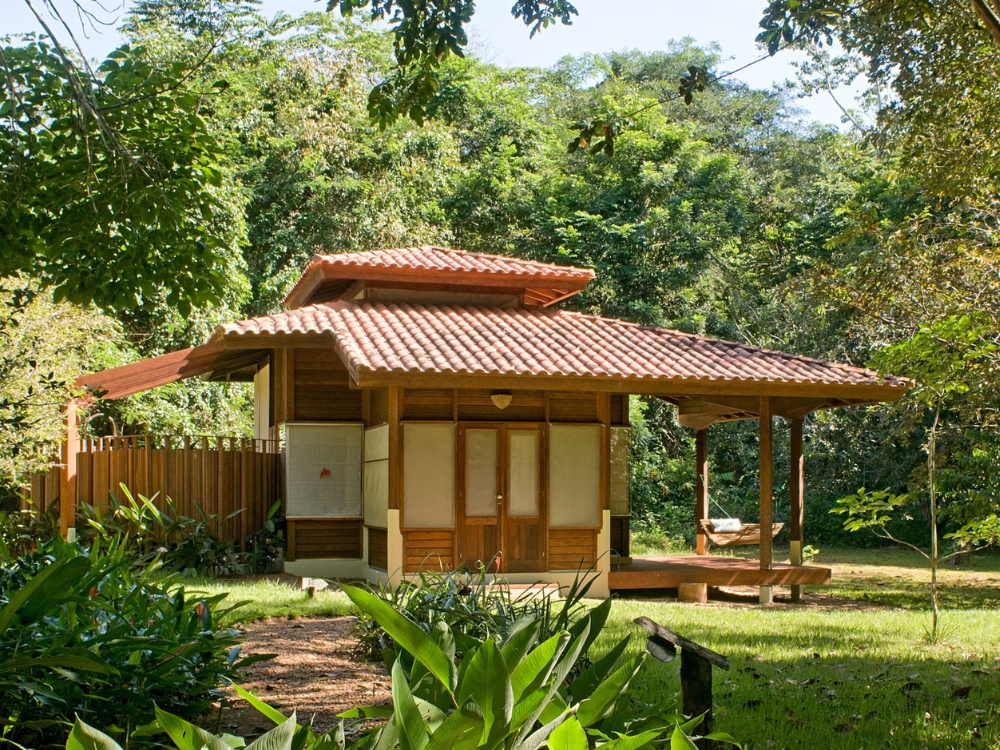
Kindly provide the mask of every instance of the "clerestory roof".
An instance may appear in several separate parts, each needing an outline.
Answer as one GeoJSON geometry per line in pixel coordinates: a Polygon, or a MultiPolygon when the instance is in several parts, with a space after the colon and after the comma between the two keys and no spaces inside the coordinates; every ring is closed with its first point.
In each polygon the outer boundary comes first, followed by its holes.
{"type": "Polygon", "coordinates": [[[547,306],[582,291],[594,276],[593,270],[432,246],[423,246],[328,255],[320,254],[314,256],[301,277],[284,301],[286,308],[295,308],[312,302],[329,301],[346,291],[353,282],[362,281],[394,285],[512,292],[523,295],[525,304],[547,306]]]}

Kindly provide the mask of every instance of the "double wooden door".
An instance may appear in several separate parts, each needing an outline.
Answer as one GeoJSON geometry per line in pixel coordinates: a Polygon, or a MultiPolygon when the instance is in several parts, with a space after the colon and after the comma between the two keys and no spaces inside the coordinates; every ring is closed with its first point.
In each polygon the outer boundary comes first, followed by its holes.
{"type": "Polygon", "coordinates": [[[491,572],[540,572],[546,569],[545,553],[546,501],[543,478],[543,431],[540,424],[480,424],[464,423],[459,426],[457,529],[458,561],[474,568],[481,563],[491,565],[491,572]]]}

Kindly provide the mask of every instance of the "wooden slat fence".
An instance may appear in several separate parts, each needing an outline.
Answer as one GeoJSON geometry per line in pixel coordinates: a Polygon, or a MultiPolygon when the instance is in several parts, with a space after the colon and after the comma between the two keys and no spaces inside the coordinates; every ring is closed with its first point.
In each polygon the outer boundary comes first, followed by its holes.
{"type": "MultiPolygon", "coordinates": [[[[141,495],[151,498],[161,510],[166,510],[165,498],[171,498],[178,514],[199,518],[198,506],[209,516],[216,516],[218,528],[212,529],[220,538],[238,542],[262,527],[267,511],[278,497],[279,477],[279,458],[276,441],[226,437],[199,437],[140,435],[82,439],[77,458],[77,502],[98,506],[108,504],[110,492],[125,502],[119,487],[123,483],[136,498],[141,495]],[[241,513],[225,522],[225,517],[241,508],[241,513]]],[[[32,483],[31,496],[36,505],[44,497],[48,508],[52,502],[48,488],[60,486],[57,466],[45,478],[37,477],[32,483]]]]}

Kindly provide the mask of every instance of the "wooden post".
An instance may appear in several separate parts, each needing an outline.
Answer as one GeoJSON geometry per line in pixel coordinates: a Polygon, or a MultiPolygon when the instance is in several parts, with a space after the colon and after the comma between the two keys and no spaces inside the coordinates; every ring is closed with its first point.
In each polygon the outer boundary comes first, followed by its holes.
{"type": "MultiPolygon", "coordinates": [[[[651,633],[647,641],[647,650],[661,661],[672,661],[677,648],[681,648],[681,663],[680,672],[683,714],[690,717],[704,714],[704,720],[697,730],[700,735],[710,734],[713,729],[712,665],[725,670],[731,669],[727,658],[664,627],[646,617],[640,617],[633,621],[651,633]]],[[[712,740],[699,739],[696,743],[697,747],[706,749],[712,746],[712,740]]]]}
{"type": "Polygon", "coordinates": [[[62,465],[60,492],[60,532],[65,539],[69,539],[70,529],[75,529],[75,518],[77,502],[77,453],[79,449],[78,403],[75,399],[68,402],[64,410],[66,430],[65,440],[62,447],[62,465]]]}
{"type": "MultiPolygon", "coordinates": [[[[771,570],[773,566],[773,538],[772,534],[773,514],[773,454],[771,405],[769,397],[761,396],[759,403],[759,476],[761,536],[760,541],[760,567],[762,571],[771,570]]],[[[771,586],[760,586],[760,604],[770,604],[773,600],[773,591],[771,586]]]]}
{"type": "Polygon", "coordinates": [[[708,486],[709,476],[707,454],[707,428],[696,431],[696,521],[697,525],[696,552],[699,556],[708,554],[708,540],[699,522],[709,517],[709,505],[708,486]]]}
{"type": "MultiPolygon", "coordinates": [[[[803,417],[798,417],[791,420],[790,461],[790,479],[789,483],[790,493],[790,564],[795,565],[802,565],[804,506],[804,467],[803,444],[803,417]]],[[[803,590],[803,585],[791,585],[791,598],[793,602],[800,602],[803,590]]]]}

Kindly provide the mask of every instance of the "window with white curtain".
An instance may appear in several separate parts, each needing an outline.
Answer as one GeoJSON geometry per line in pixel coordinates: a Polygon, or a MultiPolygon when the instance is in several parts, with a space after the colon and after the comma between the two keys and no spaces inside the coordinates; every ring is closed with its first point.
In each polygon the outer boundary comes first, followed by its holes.
{"type": "Polygon", "coordinates": [[[287,514],[288,518],[331,517],[359,518],[362,514],[362,458],[364,427],[360,424],[312,424],[290,423],[285,425],[285,440],[284,447],[287,514]]]}
{"type": "Polygon", "coordinates": [[[455,498],[455,427],[452,423],[403,423],[403,517],[406,528],[454,528],[455,498]]]}
{"type": "Polygon", "coordinates": [[[600,526],[601,425],[549,424],[549,522],[551,527],[580,526],[600,526]]]}

